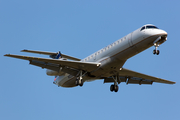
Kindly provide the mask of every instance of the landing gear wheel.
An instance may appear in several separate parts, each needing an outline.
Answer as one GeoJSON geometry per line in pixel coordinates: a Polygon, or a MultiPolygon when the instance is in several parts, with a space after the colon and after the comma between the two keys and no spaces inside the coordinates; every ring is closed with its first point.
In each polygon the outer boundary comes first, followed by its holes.
{"type": "Polygon", "coordinates": [[[156,54],[156,50],[153,50],[153,54],[155,55],[156,54]]]}
{"type": "Polygon", "coordinates": [[[159,55],[160,51],[158,50],[153,50],[153,54],[159,55]]]}
{"type": "Polygon", "coordinates": [[[156,53],[158,56],[160,52],[158,49],[156,53]]]}
{"type": "Polygon", "coordinates": [[[113,92],[114,90],[114,85],[111,85],[110,87],[110,91],[113,92]]]}
{"type": "Polygon", "coordinates": [[[79,81],[80,80],[76,79],[75,84],[77,87],[79,85],[79,81]]]}
{"type": "Polygon", "coordinates": [[[119,87],[117,86],[119,85],[111,85],[110,87],[110,91],[113,92],[113,91],[118,92],[119,87]]]}
{"type": "Polygon", "coordinates": [[[75,84],[77,86],[83,86],[83,80],[81,79],[82,80],[76,79],[75,84]]]}
{"type": "Polygon", "coordinates": [[[117,86],[119,85],[115,85],[114,87],[114,91],[117,92],[118,92],[119,87],[117,86]]]}
{"type": "Polygon", "coordinates": [[[83,87],[81,86],[83,86],[83,81],[81,80],[83,79],[79,80],[79,86],[83,87]]]}

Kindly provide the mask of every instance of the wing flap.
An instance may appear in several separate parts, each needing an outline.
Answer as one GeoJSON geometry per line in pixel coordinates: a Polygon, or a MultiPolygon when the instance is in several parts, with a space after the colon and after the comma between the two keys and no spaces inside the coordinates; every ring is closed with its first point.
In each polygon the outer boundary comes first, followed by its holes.
{"type": "Polygon", "coordinates": [[[59,71],[61,71],[65,73],[72,74],[70,75],[76,76],[77,75],[79,71],[76,69],[72,69],[68,67],[61,67],[57,64],[47,63],[39,61],[31,60],[30,59],[30,64],[33,65],[43,68],[49,69],[50,70],[57,71],[59,74],[59,71]]]}
{"type": "MultiPolygon", "coordinates": [[[[133,77],[134,78],[129,78],[125,76],[120,76],[119,79],[121,81],[117,81],[119,85],[121,82],[126,82],[126,84],[139,84],[139,85],[143,84],[147,84],[152,85],[153,81],[144,79],[143,81],[141,78],[137,78],[133,77]]],[[[114,82],[114,79],[111,77],[107,78],[105,78],[104,81],[104,83],[110,83],[114,82]]]]}
{"type": "Polygon", "coordinates": [[[15,58],[27,60],[31,61],[32,60],[44,62],[48,64],[48,63],[57,64],[60,66],[61,66],[65,67],[64,66],[76,69],[86,70],[84,71],[90,72],[96,69],[100,66],[100,63],[90,62],[74,61],[70,61],[58,59],[41,58],[35,57],[25,56],[17,55],[9,54],[7,54],[3,56],[6,56],[15,58]]]}

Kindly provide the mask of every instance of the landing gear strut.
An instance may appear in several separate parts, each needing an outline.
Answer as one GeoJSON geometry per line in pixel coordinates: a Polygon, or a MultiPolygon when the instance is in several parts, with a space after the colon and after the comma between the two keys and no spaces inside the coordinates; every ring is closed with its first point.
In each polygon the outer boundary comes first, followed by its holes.
{"type": "Polygon", "coordinates": [[[76,87],[77,86],[81,86],[82,88],[83,84],[83,78],[82,77],[87,73],[86,71],[83,75],[82,73],[83,71],[81,69],[77,75],[78,76],[75,82],[76,87]]]}
{"type": "Polygon", "coordinates": [[[119,89],[117,80],[118,78],[118,76],[115,76],[115,79],[112,75],[112,77],[114,80],[114,85],[113,83],[110,87],[110,91],[113,92],[113,91],[118,92],[119,89]]]}

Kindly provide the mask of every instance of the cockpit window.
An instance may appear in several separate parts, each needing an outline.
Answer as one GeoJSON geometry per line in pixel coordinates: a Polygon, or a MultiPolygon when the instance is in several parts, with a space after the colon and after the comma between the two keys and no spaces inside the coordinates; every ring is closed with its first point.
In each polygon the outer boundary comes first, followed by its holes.
{"type": "Polygon", "coordinates": [[[144,30],[145,29],[159,29],[155,26],[149,25],[145,26],[143,26],[140,31],[144,30]]]}
{"type": "Polygon", "coordinates": [[[146,26],[146,29],[159,29],[155,26],[146,26]]]}
{"type": "Polygon", "coordinates": [[[140,31],[144,30],[145,28],[145,26],[143,26],[140,31]]]}

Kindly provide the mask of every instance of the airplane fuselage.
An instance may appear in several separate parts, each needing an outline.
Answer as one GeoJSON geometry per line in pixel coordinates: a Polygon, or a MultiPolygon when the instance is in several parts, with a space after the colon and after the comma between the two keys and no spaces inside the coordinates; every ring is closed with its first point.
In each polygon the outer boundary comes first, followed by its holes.
{"type": "MultiPolygon", "coordinates": [[[[96,62],[101,63],[99,68],[95,70],[94,70],[83,76],[83,82],[88,81],[92,81],[97,79],[101,79],[115,74],[115,73],[120,71],[126,61],[133,56],[141,52],[150,47],[155,45],[155,41],[161,44],[166,41],[167,36],[167,32],[163,31],[165,30],[158,29],[152,28],[154,29],[148,29],[150,28],[144,29],[149,25],[145,25],[145,28],[142,27],[136,30],[120,39],[96,52],[81,60],[83,62],[96,62]]],[[[72,75],[66,73],[62,74],[63,75],[58,76],[54,82],[56,85],[64,87],[74,87],[75,85],[76,76],[72,76],[72,75]]],[[[47,70],[47,75],[52,75],[52,70],[47,70]]]]}

